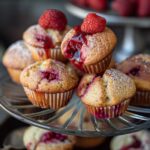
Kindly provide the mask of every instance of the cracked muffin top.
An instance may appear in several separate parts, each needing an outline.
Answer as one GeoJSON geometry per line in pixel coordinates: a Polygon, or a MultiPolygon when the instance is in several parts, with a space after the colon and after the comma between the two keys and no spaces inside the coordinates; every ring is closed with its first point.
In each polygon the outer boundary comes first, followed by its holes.
{"type": "Polygon", "coordinates": [[[83,102],[88,105],[97,106],[95,107],[104,106],[110,106],[118,104],[125,100],[126,100],[130,98],[135,94],[136,88],[133,80],[129,77],[123,73],[115,69],[108,69],[103,75],[103,76],[96,75],[90,74],[92,75],[85,75],[82,79],[78,87],[77,93],[83,102]]]}
{"type": "Polygon", "coordinates": [[[49,92],[53,93],[58,92],[64,92],[72,89],[76,87],[78,83],[78,77],[73,69],[58,61],[50,59],[48,59],[44,61],[40,61],[33,64],[24,69],[21,75],[20,79],[23,86],[28,88],[32,90],[35,90],[41,92],[49,92]]]}
{"type": "Polygon", "coordinates": [[[67,33],[62,42],[61,47],[62,52],[65,57],[70,59],[74,59],[77,61],[84,61],[81,63],[84,63],[86,65],[94,64],[103,59],[112,52],[112,51],[115,46],[117,41],[116,36],[112,30],[106,27],[103,32],[99,32],[94,34],[87,34],[81,31],[80,27],[76,27],[72,29],[67,33]]]}
{"type": "Polygon", "coordinates": [[[21,41],[18,41],[9,46],[3,58],[3,63],[5,66],[10,68],[22,70],[23,69],[29,65],[33,63],[34,63],[34,61],[30,52],[23,41],[19,40],[21,41]]]}
{"type": "Polygon", "coordinates": [[[128,75],[132,78],[133,78],[136,84],[137,89],[144,90],[150,90],[150,55],[146,54],[140,54],[136,55],[127,59],[122,62],[118,64],[117,65],[117,69],[118,69],[124,73],[128,75]]]}

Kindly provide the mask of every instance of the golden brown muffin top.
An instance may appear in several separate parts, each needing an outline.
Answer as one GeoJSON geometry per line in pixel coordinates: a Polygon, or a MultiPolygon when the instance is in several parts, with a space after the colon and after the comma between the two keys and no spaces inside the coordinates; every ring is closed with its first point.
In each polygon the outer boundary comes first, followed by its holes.
{"type": "Polygon", "coordinates": [[[41,37],[45,38],[43,37],[50,37],[48,38],[52,39],[52,44],[53,42],[54,47],[60,46],[61,43],[65,35],[69,29],[70,27],[67,26],[65,30],[64,31],[60,31],[52,29],[48,29],[46,30],[39,25],[33,25],[31,26],[24,32],[23,37],[24,41],[28,44],[32,45],[34,47],[45,47],[43,46],[43,42],[41,39],[40,41],[36,39],[39,37],[41,38],[41,37]]]}
{"type": "Polygon", "coordinates": [[[78,83],[78,77],[74,71],[74,70],[68,67],[64,64],[58,61],[57,61],[50,59],[46,59],[48,60],[36,62],[25,69],[24,69],[21,75],[20,79],[23,86],[28,88],[32,90],[35,90],[41,92],[51,92],[49,93],[64,92],[70,90],[76,87],[78,83]]]}
{"type": "Polygon", "coordinates": [[[132,78],[133,78],[135,82],[138,89],[145,90],[150,90],[150,55],[146,54],[139,54],[137,55],[136,55],[127,59],[122,62],[118,64],[117,65],[117,69],[118,69],[128,75],[132,78]]]}
{"type": "Polygon", "coordinates": [[[78,87],[78,94],[81,99],[85,104],[95,106],[97,107],[102,106],[110,106],[118,104],[125,100],[129,99],[130,98],[134,95],[136,90],[134,82],[132,79],[123,73],[115,69],[108,69],[104,74],[102,77],[97,75],[85,75],[82,79],[78,87]]]}
{"type": "MultiPolygon", "coordinates": [[[[106,27],[104,31],[103,32],[99,32],[95,34],[89,35],[88,34],[85,36],[87,41],[86,45],[85,43],[81,46],[80,52],[82,52],[82,57],[84,57],[84,64],[87,65],[93,64],[96,63],[104,58],[109,54],[111,53],[117,42],[117,40],[116,36],[112,30],[106,27]]],[[[65,51],[67,44],[71,39],[72,37],[76,35],[76,32],[74,28],[67,33],[62,42],[61,47],[62,52],[65,56],[65,51]]]]}
{"type": "Polygon", "coordinates": [[[34,63],[34,61],[32,57],[30,52],[23,41],[19,40],[21,41],[18,41],[9,46],[5,54],[4,55],[3,59],[3,63],[5,66],[10,68],[22,70],[23,69],[29,65],[33,63],[34,63]]]}

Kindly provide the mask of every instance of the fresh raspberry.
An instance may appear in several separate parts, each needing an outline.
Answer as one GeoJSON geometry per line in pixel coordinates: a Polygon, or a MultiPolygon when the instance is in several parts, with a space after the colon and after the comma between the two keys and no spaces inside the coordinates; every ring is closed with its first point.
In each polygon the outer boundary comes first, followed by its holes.
{"type": "Polygon", "coordinates": [[[87,2],[89,6],[90,7],[95,10],[98,11],[102,11],[107,9],[107,0],[88,0],[87,2]]]}
{"type": "Polygon", "coordinates": [[[138,11],[137,12],[138,16],[143,17],[145,17],[150,16],[150,0],[138,0],[138,11]]]}
{"type": "Polygon", "coordinates": [[[84,20],[81,26],[81,28],[82,32],[89,33],[87,34],[92,34],[104,31],[104,30],[106,26],[106,21],[103,17],[99,16],[94,13],[89,13],[84,20]]]}
{"type": "Polygon", "coordinates": [[[137,6],[137,1],[135,0],[117,0],[113,1],[112,5],[112,9],[118,12],[119,15],[124,16],[132,16],[136,14],[137,6]]]}
{"type": "Polygon", "coordinates": [[[87,0],[73,0],[73,3],[79,6],[83,7],[87,7],[88,5],[87,0]]]}
{"type": "Polygon", "coordinates": [[[38,22],[40,26],[44,28],[45,29],[53,29],[61,31],[65,29],[67,24],[67,20],[63,12],[62,12],[58,10],[53,9],[49,9],[45,11],[44,12],[40,17],[38,22]]]}

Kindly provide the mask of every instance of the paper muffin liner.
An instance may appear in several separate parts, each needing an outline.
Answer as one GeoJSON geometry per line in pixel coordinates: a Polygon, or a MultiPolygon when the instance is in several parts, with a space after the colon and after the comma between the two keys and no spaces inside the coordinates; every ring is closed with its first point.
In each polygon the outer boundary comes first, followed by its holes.
{"type": "Polygon", "coordinates": [[[34,105],[35,105],[42,108],[51,108],[55,110],[56,110],[66,105],[67,105],[67,104],[71,98],[73,93],[73,89],[65,92],[59,93],[49,93],[39,92],[32,90],[31,90],[28,88],[24,87],[25,93],[26,93],[28,98],[33,104],[34,105]]]}
{"type": "Polygon", "coordinates": [[[7,70],[12,80],[16,83],[20,84],[20,75],[22,71],[22,70],[17,69],[7,68],[7,70]]]}
{"type": "Polygon", "coordinates": [[[58,60],[64,62],[68,61],[67,60],[62,54],[60,47],[52,49],[50,51],[50,57],[53,59],[58,60]]]}
{"type": "Polygon", "coordinates": [[[103,107],[98,107],[92,106],[85,104],[86,107],[88,111],[89,112],[95,116],[96,118],[103,119],[108,118],[112,118],[122,115],[127,109],[128,105],[130,101],[131,100],[126,100],[116,105],[109,106],[103,107]]]}
{"type": "Polygon", "coordinates": [[[102,73],[103,72],[108,68],[111,61],[112,55],[112,53],[111,53],[102,60],[97,63],[90,65],[83,65],[83,71],[87,73],[93,74],[93,73],[97,74],[95,73],[102,73]]]}
{"type": "Polygon", "coordinates": [[[150,91],[140,91],[138,90],[135,95],[131,100],[130,104],[132,105],[139,106],[150,106],[150,91]]]}

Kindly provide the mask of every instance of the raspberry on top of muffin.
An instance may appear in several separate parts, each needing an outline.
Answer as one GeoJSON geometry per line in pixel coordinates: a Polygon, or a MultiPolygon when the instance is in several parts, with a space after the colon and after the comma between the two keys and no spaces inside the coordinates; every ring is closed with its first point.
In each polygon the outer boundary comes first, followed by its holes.
{"type": "Polygon", "coordinates": [[[85,72],[91,73],[98,73],[103,72],[109,65],[111,60],[111,56],[112,51],[116,44],[117,40],[116,36],[112,30],[107,27],[106,26],[106,20],[102,17],[98,16],[94,13],[89,13],[86,17],[81,25],[77,26],[76,26],[68,32],[64,38],[61,45],[61,49],[64,56],[70,60],[77,68],[85,72]],[[102,61],[105,60],[104,62],[102,61]]]}
{"type": "Polygon", "coordinates": [[[35,60],[43,60],[49,58],[58,59],[56,60],[64,61],[66,60],[62,55],[61,53],[60,46],[61,43],[65,34],[66,34],[69,29],[69,28],[67,25],[67,19],[63,12],[60,11],[55,9],[49,9],[45,11],[44,11],[42,15],[40,17],[38,21],[38,24],[30,27],[24,32],[23,37],[24,40],[32,53],[33,56],[35,60]]]}

